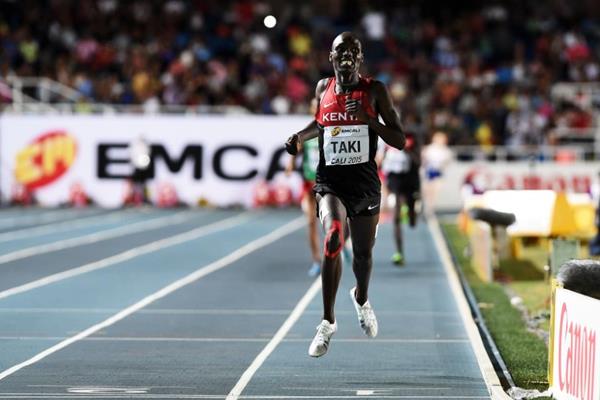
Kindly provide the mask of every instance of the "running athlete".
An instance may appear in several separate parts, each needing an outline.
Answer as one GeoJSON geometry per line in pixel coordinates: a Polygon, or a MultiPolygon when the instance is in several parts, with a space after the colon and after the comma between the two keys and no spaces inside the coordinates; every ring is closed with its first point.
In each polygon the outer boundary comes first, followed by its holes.
{"type": "MultiPolygon", "coordinates": [[[[316,202],[313,192],[316,176],[316,171],[319,160],[319,147],[317,138],[304,141],[302,152],[302,172],[303,184],[301,198],[301,207],[307,218],[308,222],[308,228],[309,244],[313,262],[307,274],[312,277],[319,275],[321,268],[321,257],[319,245],[319,235],[316,217],[316,202]]],[[[294,154],[290,159],[286,167],[286,174],[290,174],[295,168],[296,157],[294,154]]]]}
{"type": "Polygon", "coordinates": [[[453,156],[451,151],[447,145],[448,139],[446,133],[439,131],[433,134],[430,144],[424,147],[421,155],[421,159],[425,175],[425,179],[423,185],[423,192],[425,211],[428,216],[434,213],[437,199],[442,186],[442,181],[445,169],[452,160],[453,156]]]}
{"type": "Polygon", "coordinates": [[[419,195],[420,187],[420,153],[413,136],[406,133],[406,144],[404,150],[398,150],[392,147],[386,148],[382,164],[382,170],[386,176],[387,184],[389,191],[395,195],[395,205],[393,217],[394,227],[394,238],[396,246],[396,251],[392,256],[392,262],[399,266],[404,265],[404,260],[402,226],[403,211],[406,206],[410,227],[416,226],[417,218],[415,207],[416,201],[419,195]]]}
{"type": "Polygon", "coordinates": [[[350,294],[357,313],[360,325],[367,336],[376,337],[378,330],[377,320],[368,299],[368,288],[372,265],[372,250],[375,240],[381,196],[381,186],[375,161],[378,136],[391,146],[402,150],[405,140],[398,114],[394,108],[389,93],[382,82],[360,76],[359,68],[363,60],[362,44],[351,32],[344,32],[334,39],[329,56],[336,76],[320,80],[316,87],[317,110],[315,119],[307,127],[288,138],[285,149],[291,154],[296,154],[307,140],[318,136],[320,156],[314,189],[318,207],[318,214],[325,232],[321,278],[324,311],[322,321],[317,328],[317,333],[308,350],[309,356],[318,357],[324,355],[328,350],[330,339],[337,329],[334,308],[335,299],[341,276],[340,254],[344,245],[344,230],[348,223],[353,247],[353,270],[357,285],[351,289],[350,294]]]}

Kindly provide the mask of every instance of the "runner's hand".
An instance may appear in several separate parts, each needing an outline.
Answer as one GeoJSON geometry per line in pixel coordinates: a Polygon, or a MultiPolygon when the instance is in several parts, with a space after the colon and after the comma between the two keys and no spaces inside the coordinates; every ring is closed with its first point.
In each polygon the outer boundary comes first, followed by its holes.
{"type": "Polygon", "coordinates": [[[363,107],[361,103],[358,99],[347,98],[345,104],[347,112],[351,115],[355,117],[360,121],[367,123],[369,121],[369,117],[363,107]]]}
{"type": "Polygon", "coordinates": [[[299,135],[295,134],[291,136],[290,136],[285,143],[285,148],[288,153],[292,155],[296,155],[297,154],[299,150],[299,145],[298,136],[299,135]]]}

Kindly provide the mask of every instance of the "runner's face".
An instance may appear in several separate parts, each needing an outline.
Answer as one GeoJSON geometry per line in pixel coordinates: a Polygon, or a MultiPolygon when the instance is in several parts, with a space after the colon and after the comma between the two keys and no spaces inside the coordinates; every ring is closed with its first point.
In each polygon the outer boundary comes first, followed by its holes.
{"type": "Polygon", "coordinates": [[[363,55],[360,42],[354,38],[345,38],[342,40],[338,40],[334,41],[330,55],[330,60],[333,65],[335,71],[350,73],[358,72],[361,63],[363,59],[363,55]]]}

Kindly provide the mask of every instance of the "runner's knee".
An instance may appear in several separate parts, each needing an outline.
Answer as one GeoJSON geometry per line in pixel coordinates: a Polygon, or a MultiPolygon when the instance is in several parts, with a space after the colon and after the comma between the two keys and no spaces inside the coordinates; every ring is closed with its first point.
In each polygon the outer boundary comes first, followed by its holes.
{"type": "Polygon", "coordinates": [[[371,261],[372,256],[372,252],[370,249],[366,249],[354,248],[353,251],[353,256],[356,263],[361,264],[367,263],[371,261]]]}
{"type": "Polygon", "coordinates": [[[330,227],[327,232],[325,237],[324,244],[324,248],[325,256],[329,258],[334,258],[338,256],[342,249],[344,244],[343,228],[340,220],[333,220],[330,227]]]}

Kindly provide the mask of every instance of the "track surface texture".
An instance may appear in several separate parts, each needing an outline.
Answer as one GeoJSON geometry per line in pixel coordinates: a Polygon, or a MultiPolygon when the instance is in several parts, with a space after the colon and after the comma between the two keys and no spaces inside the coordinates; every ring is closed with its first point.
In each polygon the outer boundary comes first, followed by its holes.
{"type": "Polygon", "coordinates": [[[310,260],[304,219],[298,210],[163,210],[144,208],[121,210],[87,210],[0,209],[0,399],[53,399],[57,398],[120,399],[490,399],[489,394],[427,224],[422,222],[413,230],[405,227],[406,267],[394,267],[389,260],[393,251],[392,224],[381,222],[375,249],[370,299],[379,321],[379,337],[370,340],[361,331],[348,292],[355,282],[351,267],[346,260],[336,303],[337,329],[327,354],[315,360],[306,353],[322,314],[319,279],[307,277],[310,260]]]}

